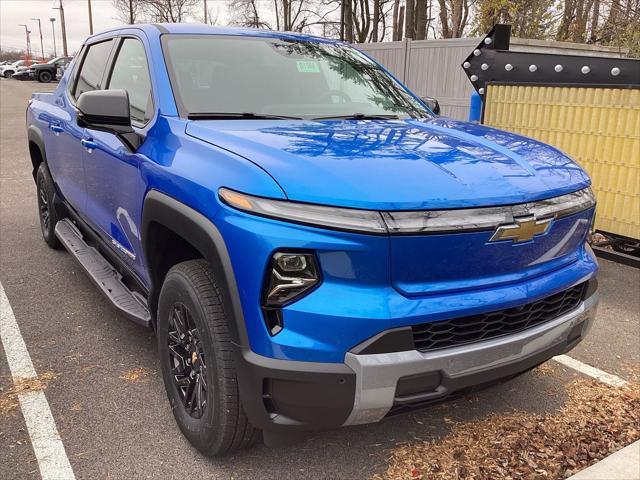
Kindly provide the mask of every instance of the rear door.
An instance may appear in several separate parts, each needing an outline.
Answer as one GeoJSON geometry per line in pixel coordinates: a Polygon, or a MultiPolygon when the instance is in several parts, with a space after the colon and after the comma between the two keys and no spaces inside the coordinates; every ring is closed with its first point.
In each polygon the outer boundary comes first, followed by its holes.
{"type": "MultiPolygon", "coordinates": [[[[85,143],[91,147],[84,150],[87,193],[87,212],[92,224],[121,257],[126,262],[144,278],[141,262],[141,242],[138,227],[140,223],[140,212],[138,196],[141,189],[139,167],[144,157],[136,152],[130,151],[114,134],[88,129],[85,132],[85,143]]],[[[105,83],[105,89],[124,89],[129,93],[132,127],[143,136],[149,127],[155,111],[153,102],[151,82],[145,47],[140,39],[133,37],[119,38],[110,73],[105,83]]]]}
{"type": "Polygon", "coordinates": [[[69,88],[59,92],[49,113],[48,122],[49,135],[45,138],[45,146],[49,166],[61,192],[68,203],[80,214],[85,214],[86,202],[85,175],[83,161],[83,148],[81,144],[85,130],[77,125],[77,116],[75,106],[75,100],[83,92],[100,89],[106,65],[113,46],[113,39],[86,46],[84,55],[74,74],[70,80],[69,88]]]}

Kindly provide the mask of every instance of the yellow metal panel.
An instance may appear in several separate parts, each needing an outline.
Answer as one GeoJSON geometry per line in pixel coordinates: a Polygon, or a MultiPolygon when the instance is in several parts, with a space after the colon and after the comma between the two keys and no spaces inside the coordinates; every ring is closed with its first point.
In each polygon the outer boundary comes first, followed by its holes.
{"type": "Polygon", "coordinates": [[[487,89],[484,117],[485,124],[531,137],[555,146],[576,160],[590,175],[598,202],[596,228],[603,231],[640,239],[640,89],[536,86],[491,85],[487,89]]]}

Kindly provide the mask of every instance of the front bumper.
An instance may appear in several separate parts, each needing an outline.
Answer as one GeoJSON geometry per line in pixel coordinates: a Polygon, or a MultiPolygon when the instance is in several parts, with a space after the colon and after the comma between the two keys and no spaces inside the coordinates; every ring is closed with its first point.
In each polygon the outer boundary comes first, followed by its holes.
{"type": "Polygon", "coordinates": [[[393,410],[407,406],[418,406],[440,400],[462,390],[512,377],[571,349],[585,337],[594,322],[599,298],[597,289],[591,289],[588,296],[572,311],[536,327],[510,335],[462,346],[423,353],[416,350],[374,354],[347,353],[343,364],[275,360],[257,355],[249,350],[240,353],[238,374],[243,405],[250,420],[256,427],[269,431],[312,431],[379,421],[393,410]]]}

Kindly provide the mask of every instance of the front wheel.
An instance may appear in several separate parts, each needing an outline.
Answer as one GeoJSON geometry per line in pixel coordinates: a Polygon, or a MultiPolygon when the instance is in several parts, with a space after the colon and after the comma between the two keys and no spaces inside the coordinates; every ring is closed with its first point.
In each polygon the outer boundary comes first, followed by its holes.
{"type": "Polygon", "coordinates": [[[46,165],[43,161],[38,168],[36,178],[38,210],[42,235],[45,242],[51,249],[61,249],[61,244],[55,234],[55,226],[58,220],[57,212],[54,206],[54,185],[46,165]]]}
{"type": "Polygon", "coordinates": [[[248,421],[241,405],[232,355],[232,345],[228,330],[226,317],[212,272],[205,260],[193,260],[174,265],[166,275],[159,298],[157,334],[162,373],[165,385],[174,416],[183,434],[199,451],[209,456],[222,455],[248,446],[257,439],[259,432],[248,421]]]}

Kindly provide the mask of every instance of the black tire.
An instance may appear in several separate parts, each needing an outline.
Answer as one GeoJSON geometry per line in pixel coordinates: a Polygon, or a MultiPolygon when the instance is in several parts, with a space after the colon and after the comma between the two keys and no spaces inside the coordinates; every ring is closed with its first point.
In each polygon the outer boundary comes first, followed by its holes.
{"type": "Polygon", "coordinates": [[[36,177],[38,212],[43,239],[48,246],[53,249],[61,249],[61,244],[55,234],[55,225],[59,219],[54,204],[54,185],[47,167],[44,162],[39,165],[36,177]]]}
{"type": "Polygon", "coordinates": [[[6,78],[10,78],[15,72],[13,70],[9,70],[4,72],[4,77],[6,78]]]}
{"type": "Polygon", "coordinates": [[[38,81],[41,83],[48,83],[52,81],[52,75],[50,71],[45,70],[41,72],[40,72],[38,76],[38,81]]]}
{"type": "Polygon", "coordinates": [[[174,416],[181,431],[194,447],[207,456],[223,455],[249,446],[257,441],[260,432],[249,423],[240,402],[227,317],[223,309],[215,280],[206,260],[193,260],[174,265],[166,275],[159,298],[157,334],[162,373],[165,385],[174,416]],[[198,408],[198,401],[204,396],[205,401],[202,408],[198,408]],[[175,353],[170,355],[169,343],[175,353]],[[194,386],[186,384],[194,379],[194,386]],[[198,397],[198,386],[203,393],[198,397]]]}

